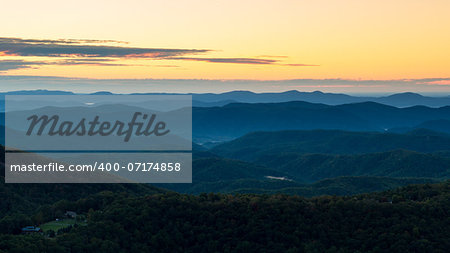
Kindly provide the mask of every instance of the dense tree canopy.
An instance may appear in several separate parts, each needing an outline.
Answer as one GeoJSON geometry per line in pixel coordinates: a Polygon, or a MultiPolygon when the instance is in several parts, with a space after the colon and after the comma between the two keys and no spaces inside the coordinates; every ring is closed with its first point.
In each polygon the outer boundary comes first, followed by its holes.
{"type": "Polygon", "coordinates": [[[47,208],[60,209],[70,208],[87,214],[88,222],[87,226],[78,226],[54,239],[48,239],[34,235],[1,235],[0,240],[0,249],[6,252],[214,252],[446,252],[450,245],[449,237],[450,233],[450,181],[439,184],[415,185],[384,192],[345,197],[327,196],[311,198],[283,195],[257,195],[249,194],[239,195],[203,194],[196,196],[173,193],[157,194],[140,197],[104,192],[77,201],[58,203],[39,210],[45,214],[47,208]]]}

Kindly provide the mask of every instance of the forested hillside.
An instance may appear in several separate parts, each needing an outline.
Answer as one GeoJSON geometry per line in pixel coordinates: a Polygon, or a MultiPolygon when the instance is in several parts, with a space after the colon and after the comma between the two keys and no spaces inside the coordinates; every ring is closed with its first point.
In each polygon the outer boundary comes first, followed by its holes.
{"type": "Polygon", "coordinates": [[[81,213],[86,211],[88,218],[87,225],[74,227],[54,240],[40,236],[0,235],[0,252],[181,252],[446,252],[450,245],[449,235],[450,231],[450,181],[439,184],[415,185],[380,193],[359,195],[350,197],[335,197],[327,196],[307,199],[299,196],[275,195],[232,195],[204,194],[197,196],[171,193],[154,195],[143,197],[130,197],[108,193],[99,194],[74,202],[60,204],[54,208],[66,209],[71,208],[81,213]]]}
{"type": "Polygon", "coordinates": [[[0,194],[1,198],[0,205],[0,232],[17,232],[23,227],[38,222],[30,217],[41,208],[61,201],[74,201],[104,191],[109,191],[118,194],[124,194],[134,196],[140,196],[157,193],[163,193],[168,191],[150,185],[140,184],[17,184],[5,183],[4,174],[5,167],[4,160],[4,148],[0,146],[1,157],[0,164],[0,194]]]}
{"type": "Polygon", "coordinates": [[[288,131],[262,132],[255,132],[217,146],[211,149],[211,151],[221,156],[251,161],[266,155],[276,155],[284,153],[311,153],[334,154],[358,154],[390,151],[398,149],[402,149],[421,152],[430,152],[445,151],[450,149],[450,136],[444,135],[430,131],[420,132],[414,132],[407,134],[402,134],[371,132],[353,132],[334,130],[311,130],[307,131],[295,130],[288,131]]]}

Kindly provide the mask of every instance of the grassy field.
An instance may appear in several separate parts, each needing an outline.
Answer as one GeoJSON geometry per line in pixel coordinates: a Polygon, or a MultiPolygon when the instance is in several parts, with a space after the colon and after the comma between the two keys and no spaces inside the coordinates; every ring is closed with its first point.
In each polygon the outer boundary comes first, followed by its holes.
{"type": "MultiPolygon", "coordinates": [[[[49,222],[41,225],[40,228],[44,231],[42,232],[47,232],[48,230],[52,230],[56,232],[60,229],[63,228],[67,227],[76,223],[75,219],[63,219],[65,220],[53,221],[49,222]]],[[[79,221],[78,223],[80,223],[79,221]]]]}

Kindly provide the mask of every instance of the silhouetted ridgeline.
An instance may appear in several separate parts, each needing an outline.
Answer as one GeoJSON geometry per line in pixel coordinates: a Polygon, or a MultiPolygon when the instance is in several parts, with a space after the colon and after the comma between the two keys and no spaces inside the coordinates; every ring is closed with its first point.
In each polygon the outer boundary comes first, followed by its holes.
{"type": "Polygon", "coordinates": [[[211,149],[211,151],[221,156],[251,161],[266,155],[274,155],[286,153],[315,153],[338,154],[358,154],[389,151],[397,149],[403,149],[421,152],[434,152],[450,149],[450,136],[432,132],[404,134],[369,132],[353,132],[333,130],[316,130],[304,131],[292,130],[290,131],[264,132],[255,132],[229,142],[224,143],[211,149]]]}
{"type": "MultiPolygon", "coordinates": [[[[302,130],[325,129],[335,129],[351,131],[384,131],[405,132],[420,128],[427,128],[437,131],[448,132],[447,127],[450,120],[450,97],[419,99],[423,96],[411,93],[394,95],[387,98],[365,98],[357,97],[353,100],[340,103],[331,103],[328,97],[352,97],[347,95],[337,94],[328,94],[317,92],[303,94],[295,91],[281,93],[271,93],[257,94],[249,92],[233,92],[221,94],[193,94],[193,137],[195,142],[201,143],[228,140],[256,131],[302,130]],[[401,101],[405,96],[407,101],[419,101],[414,104],[406,104],[413,107],[399,108],[381,103],[390,99],[401,101]],[[427,107],[422,105],[434,106],[435,105],[419,102],[431,100],[441,101],[442,107],[438,108],[427,107]],[[317,97],[322,99],[306,99],[312,97],[317,97]],[[247,103],[233,103],[234,101],[241,102],[247,103]],[[227,100],[231,103],[223,103],[227,100]]],[[[7,94],[73,94],[67,92],[47,91],[20,91],[7,94]]],[[[108,110],[106,107],[98,110],[108,110]]],[[[115,110],[120,110],[117,105],[115,110]]],[[[4,124],[2,119],[0,123],[4,124]]]]}
{"type": "MultiPolygon", "coordinates": [[[[256,93],[248,91],[234,91],[217,94],[211,93],[203,93],[189,94],[193,96],[193,102],[195,106],[216,106],[223,105],[234,102],[251,103],[274,103],[294,101],[303,101],[313,103],[321,103],[331,105],[336,105],[352,103],[369,102],[374,102],[399,107],[407,107],[419,105],[434,107],[440,107],[450,105],[450,96],[431,97],[409,92],[395,94],[387,96],[376,97],[372,96],[353,96],[344,94],[324,93],[319,91],[309,92],[303,92],[292,90],[290,91],[275,93],[256,93]]],[[[16,91],[0,93],[0,97],[7,95],[65,95],[76,94],[71,92],[63,91],[35,90],[27,91],[16,91]]],[[[95,95],[108,95],[114,93],[107,92],[97,92],[91,94],[95,95]]],[[[133,93],[136,94],[174,94],[172,93],[133,93]]]]}
{"type": "Polygon", "coordinates": [[[450,107],[435,108],[423,107],[398,108],[370,102],[335,106],[330,106],[322,104],[314,104],[303,102],[288,102],[284,103],[262,104],[242,104],[238,103],[226,105],[222,107],[198,108],[193,108],[193,134],[194,140],[202,141],[215,140],[229,140],[251,132],[260,131],[299,130],[330,129],[335,129],[351,131],[378,131],[382,132],[392,129],[406,128],[413,129],[418,128],[423,123],[436,120],[450,120],[450,107]]]}

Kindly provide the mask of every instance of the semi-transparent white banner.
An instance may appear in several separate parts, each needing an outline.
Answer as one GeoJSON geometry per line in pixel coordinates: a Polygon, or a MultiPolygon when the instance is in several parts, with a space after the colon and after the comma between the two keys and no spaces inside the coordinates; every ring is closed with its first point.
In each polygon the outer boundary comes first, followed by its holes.
{"type": "Polygon", "coordinates": [[[192,97],[184,95],[48,95],[44,96],[26,95],[6,95],[5,100],[5,144],[6,156],[5,181],[9,183],[59,183],[63,182],[72,183],[95,182],[104,183],[117,182],[164,183],[191,182],[192,118],[192,97]],[[144,171],[153,173],[138,173],[131,167],[133,164],[151,166],[150,170],[144,167],[144,171]],[[89,169],[91,165],[96,169],[89,173],[83,170],[72,170],[84,167],[89,169]],[[55,171],[54,164],[65,167],[55,171]],[[104,170],[96,165],[107,166],[104,170]],[[160,170],[160,165],[168,167],[160,170]],[[181,165],[175,170],[175,165],[181,165]]]}

